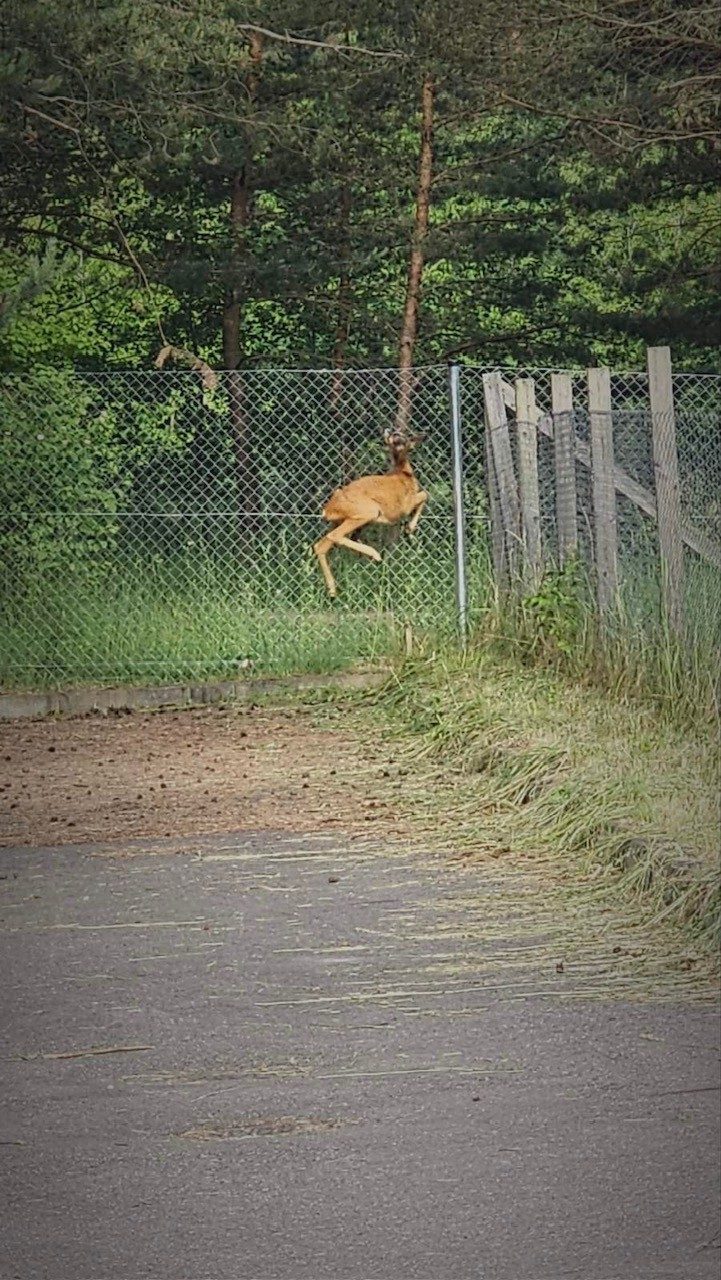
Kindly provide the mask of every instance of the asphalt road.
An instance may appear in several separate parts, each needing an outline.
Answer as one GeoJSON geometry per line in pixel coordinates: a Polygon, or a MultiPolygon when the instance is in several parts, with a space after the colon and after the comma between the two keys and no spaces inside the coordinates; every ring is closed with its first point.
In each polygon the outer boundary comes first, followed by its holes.
{"type": "Polygon", "coordinates": [[[504,936],[492,873],[447,868],[431,859],[384,857],[359,843],[350,851],[331,836],[316,839],[266,834],[134,845],[0,851],[2,1012],[0,1164],[4,1205],[0,1276],[26,1280],[342,1280],[715,1280],[719,1275],[719,1025],[716,1011],[702,1006],[591,999],[550,966],[538,939],[504,936]]]}

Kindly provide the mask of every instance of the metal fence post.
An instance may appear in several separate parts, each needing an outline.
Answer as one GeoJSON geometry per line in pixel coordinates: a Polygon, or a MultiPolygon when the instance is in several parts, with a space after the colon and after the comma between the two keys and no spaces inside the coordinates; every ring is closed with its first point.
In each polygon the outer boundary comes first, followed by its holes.
{"type": "Polygon", "coordinates": [[[460,369],[458,365],[450,365],[449,372],[450,404],[451,414],[451,439],[453,483],[454,537],[455,581],[459,629],[462,647],[465,647],[467,638],[468,608],[466,569],[465,516],[463,484],[462,426],[460,391],[460,369]]]}

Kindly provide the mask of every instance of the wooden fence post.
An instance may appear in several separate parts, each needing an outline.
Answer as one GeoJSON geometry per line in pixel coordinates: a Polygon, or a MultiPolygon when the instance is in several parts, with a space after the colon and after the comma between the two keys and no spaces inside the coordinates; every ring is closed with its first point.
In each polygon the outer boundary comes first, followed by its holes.
{"type": "Polygon", "coordinates": [[[661,566],[662,595],[665,618],[671,631],[679,635],[683,627],[683,577],[684,571],[678,467],[670,349],[666,347],[654,347],[647,350],[654,469],[661,566]]]}
{"type": "Polygon", "coordinates": [[[617,557],[617,533],[612,411],[610,372],[608,368],[589,368],[587,374],[590,426],[597,596],[598,610],[602,621],[607,619],[616,602],[618,586],[617,557]]]}
{"type": "Polygon", "coordinates": [[[554,427],[554,446],[556,502],[559,560],[561,567],[576,555],[578,543],[575,462],[575,429],[573,417],[572,381],[569,374],[556,373],[551,375],[551,399],[554,427]]]}
{"type": "Polygon", "coordinates": [[[505,592],[508,588],[509,584],[504,546],[504,532],[489,426],[486,420],[485,429],[485,460],[491,528],[491,543],[493,566],[496,584],[500,591],[505,592]]]}
{"type": "Polygon", "coordinates": [[[542,553],[536,422],[538,417],[535,398],[535,385],[532,378],[515,380],[515,405],[518,454],[519,490],[524,551],[524,577],[527,585],[533,590],[537,589],[542,573],[542,553]]]}
{"type": "Polygon", "coordinates": [[[485,413],[503,529],[505,558],[511,583],[517,578],[518,553],[520,542],[520,511],[505,403],[503,399],[500,373],[483,374],[485,413]]]}

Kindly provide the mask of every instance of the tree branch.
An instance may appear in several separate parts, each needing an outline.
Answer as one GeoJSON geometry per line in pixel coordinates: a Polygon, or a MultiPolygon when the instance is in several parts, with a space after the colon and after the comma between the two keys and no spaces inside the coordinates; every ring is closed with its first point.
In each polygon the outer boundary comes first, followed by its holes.
{"type": "MultiPolygon", "coordinates": [[[[660,41],[666,40],[666,33],[657,29],[675,22],[678,30],[668,33],[674,43],[684,43],[691,48],[705,47],[713,49],[718,48],[718,42],[697,37],[682,29],[678,29],[679,19],[685,15],[683,9],[637,21],[630,20],[614,14],[610,9],[591,11],[557,0],[557,6],[564,13],[574,18],[580,18],[598,26],[615,28],[620,31],[637,32],[643,33],[649,38],[660,41]]],[[[686,16],[704,16],[718,11],[710,7],[706,9],[698,9],[695,13],[686,11],[686,16]]]]}
{"type": "Polygon", "coordinates": [[[30,237],[37,237],[47,240],[54,240],[65,246],[87,254],[88,256],[101,261],[106,261],[127,268],[129,264],[127,258],[114,255],[68,237],[57,231],[18,225],[6,227],[4,231],[30,237]]]}
{"type": "Polygon", "coordinates": [[[250,23],[237,23],[238,29],[253,32],[283,43],[324,49],[341,54],[356,53],[367,56],[386,59],[387,58],[405,60],[405,56],[401,51],[377,50],[358,45],[353,45],[331,41],[319,41],[292,35],[288,32],[278,32],[250,23]]]}
{"type": "Polygon", "coordinates": [[[27,104],[21,100],[15,100],[15,104],[21,111],[36,116],[55,127],[65,131],[73,133],[77,137],[79,137],[79,130],[74,126],[27,104]]]}
{"type": "Polygon", "coordinates": [[[537,115],[552,117],[596,127],[604,126],[623,130],[636,135],[636,146],[658,142],[674,142],[697,140],[713,140],[719,136],[715,130],[701,130],[674,132],[652,129],[642,124],[616,117],[609,117],[577,114],[563,111],[541,104],[520,99],[513,96],[496,86],[496,90],[499,102],[525,110],[537,115]]]}

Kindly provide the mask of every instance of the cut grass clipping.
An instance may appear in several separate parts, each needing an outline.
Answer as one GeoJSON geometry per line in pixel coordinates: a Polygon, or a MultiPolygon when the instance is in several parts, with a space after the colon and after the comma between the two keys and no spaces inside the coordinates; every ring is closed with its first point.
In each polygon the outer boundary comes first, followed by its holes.
{"type": "Polygon", "coordinates": [[[411,729],[416,816],[436,846],[471,856],[499,856],[510,853],[540,861],[568,860],[569,872],[581,870],[595,886],[617,889],[636,899],[646,919],[662,920],[691,931],[700,950],[715,952],[721,938],[719,743],[696,738],[662,720],[651,708],[631,706],[553,674],[473,655],[465,661],[406,662],[383,690],[380,704],[405,733],[411,729]]]}

